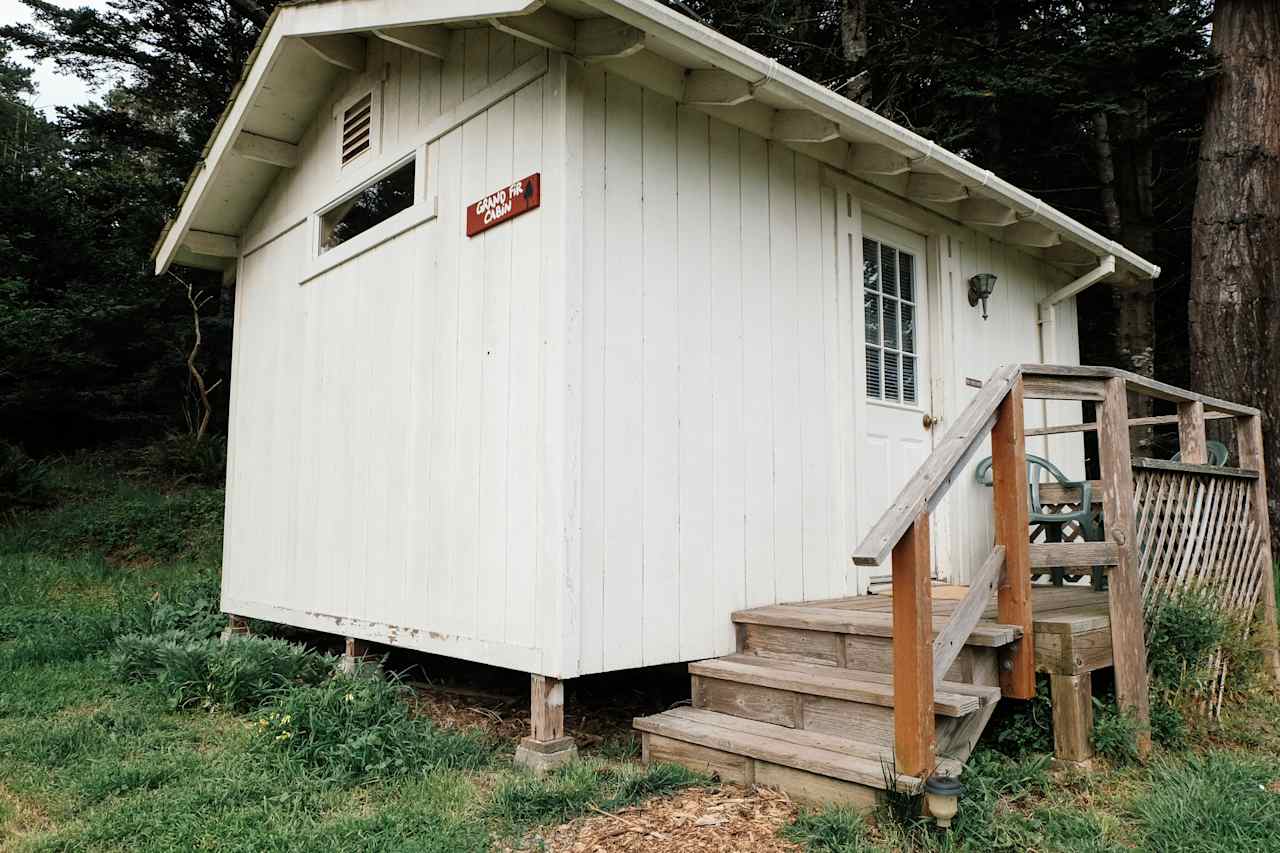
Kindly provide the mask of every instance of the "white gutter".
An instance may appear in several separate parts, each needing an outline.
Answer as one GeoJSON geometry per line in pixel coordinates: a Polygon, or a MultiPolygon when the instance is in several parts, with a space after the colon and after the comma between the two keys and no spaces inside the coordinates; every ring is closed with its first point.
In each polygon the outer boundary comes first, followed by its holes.
{"type": "Polygon", "coordinates": [[[1056,305],[1080,293],[1114,273],[1116,268],[1116,259],[1114,255],[1107,255],[1099,262],[1098,266],[1042,299],[1039,304],[1040,347],[1042,363],[1049,364],[1057,364],[1056,305]]]}
{"type": "Polygon", "coordinates": [[[756,52],[652,0],[584,0],[589,6],[660,38],[675,42],[681,49],[760,88],[765,87],[839,125],[853,126],[863,135],[870,133],[878,143],[906,154],[917,164],[929,163],[937,172],[1010,206],[1022,220],[1036,220],[1100,256],[1113,256],[1143,278],[1158,278],[1160,268],[990,172],[980,168],[899,125],[756,52]]]}

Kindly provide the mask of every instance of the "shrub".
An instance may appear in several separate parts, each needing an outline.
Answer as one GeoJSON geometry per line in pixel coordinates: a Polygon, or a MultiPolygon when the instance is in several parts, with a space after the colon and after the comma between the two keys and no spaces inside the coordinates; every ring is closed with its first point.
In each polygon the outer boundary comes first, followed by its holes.
{"type": "Polygon", "coordinates": [[[663,764],[644,766],[629,765],[620,768],[579,760],[540,778],[524,773],[504,781],[495,792],[490,807],[490,813],[511,825],[520,826],[560,823],[584,813],[593,805],[605,811],[621,808],[651,797],[670,793],[679,789],[707,783],[707,778],[680,766],[663,764]]]}
{"type": "Polygon", "coordinates": [[[434,769],[477,769],[491,762],[497,748],[495,740],[479,733],[446,730],[425,719],[412,716],[401,685],[375,677],[338,675],[322,682],[278,692],[272,705],[264,709],[254,724],[256,748],[282,756],[332,781],[347,781],[360,777],[387,778],[434,769]]]}
{"type": "Polygon", "coordinates": [[[221,486],[225,481],[227,454],[227,442],[224,436],[208,434],[198,441],[192,433],[174,432],[136,452],[136,459],[139,466],[146,474],[169,483],[193,483],[211,486],[221,486]]]}
{"type": "Polygon", "coordinates": [[[1148,634],[1148,666],[1154,684],[1168,689],[1199,689],[1209,662],[1226,637],[1228,624],[1212,600],[1205,594],[1188,591],[1158,604],[1148,634]]]}
{"type": "Polygon", "coordinates": [[[1139,730],[1137,722],[1129,713],[1121,711],[1114,703],[1105,702],[1094,698],[1094,710],[1093,743],[1098,753],[1118,764],[1134,763],[1139,757],[1137,742],[1139,730]]]}
{"type": "Polygon", "coordinates": [[[1152,738],[1155,742],[1168,749],[1184,749],[1189,745],[1190,729],[1185,714],[1176,702],[1176,697],[1165,693],[1152,693],[1149,712],[1152,738]]]}
{"type": "Polygon", "coordinates": [[[179,629],[153,635],[128,635],[117,640],[110,662],[113,672],[123,680],[155,683],[177,708],[218,707],[242,711],[258,707],[274,699],[285,688],[298,685],[318,684],[330,676],[334,669],[334,658],[317,654],[298,645],[264,637],[232,637],[225,643],[212,639],[193,641],[179,629]]]}
{"type": "Polygon", "coordinates": [[[44,505],[51,499],[50,470],[48,463],[31,459],[17,446],[0,440],[0,522],[22,509],[44,505]]]}

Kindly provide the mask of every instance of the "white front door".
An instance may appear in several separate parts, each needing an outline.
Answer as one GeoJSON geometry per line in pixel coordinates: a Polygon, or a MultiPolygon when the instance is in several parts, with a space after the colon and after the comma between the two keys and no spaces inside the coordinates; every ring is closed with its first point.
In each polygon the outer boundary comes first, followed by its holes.
{"type": "MultiPolygon", "coordinates": [[[[884,512],[913,473],[924,461],[932,449],[932,433],[925,417],[931,413],[928,352],[929,338],[926,263],[926,239],[918,234],[864,215],[862,219],[862,280],[852,284],[861,291],[862,314],[853,321],[861,324],[861,334],[854,333],[861,346],[854,392],[858,397],[860,447],[853,479],[858,501],[859,539],[884,512]]],[[[866,570],[858,579],[859,591],[890,573],[888,562],[883,566],[866,570]]]]}

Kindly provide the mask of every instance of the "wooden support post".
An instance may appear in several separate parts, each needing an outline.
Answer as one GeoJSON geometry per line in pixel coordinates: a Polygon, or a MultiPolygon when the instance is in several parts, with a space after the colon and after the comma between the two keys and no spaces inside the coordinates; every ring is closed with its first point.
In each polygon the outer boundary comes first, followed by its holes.
{"type": "Polygon", "coordinates": [[[1207,464],[1207,445],[1204,404],[1198,400],[1178,403],[1179,449],[1181,462],[1191,464],[1207,464]]]}
{"type": "Polygon", "coordinates": [[[1267,491],[1264,447],[1260,417],[1256,415],[1236,418],[1236,435],[1240,467],[1258,471],[1258,478],[1252,482],[1251,512],[1262,539],[1259,558],[1263,574],[1261,599],[1266,662],[1273,677],[1280,684],[1280,640],[1277,636],[1277,610],[1267,491]]]}
{"type": "Polygon", "coordinates": [[[892,553],[892,628],[895,745],[895,768],[896,772],[924,778],[933,772],[936,753],[932,640],[932,605],[931,601],[929,516],[927,512],[919,515],[894,547],[892,553]]]}
{"type": "Polygon", "coordinates": [[[564,765],[577,756],[577,748],[572,738],[565,736],[564,719],[564,683],[560,679],[534,674],[531,678],[531,734],[522,741],[516,750],[515,763],[528,767],[536,773],[541,774],[564,765]]]}
{"type": "Polygon", "coordinates": [[[1001,623],[1019,625],[1023,635],[1007,649],[1001,672],[1001,687],[1004,696],[1028,700],[1035,696],[1035,665],[1031,583],[1029,503],[1024,427],[1024,391],[1022,378],[1018,376],[1001,404],[992,431],[993,507],[996,545],[1005,547],[1005,563],[998,587],[998,618],[1001,623]]]}
{"type": "Polygon", "coordinates": [[[221,635],[221,642],[226,642],[235,636],[249,636],[251,632],[247,619],[236,615],[228,614],[228,623],[221,635]]]}
{"type": "Polygon", "coordinates": [[[364,664],[377,666],[377,656],[372,653],[370,644],[363,640],[352,637],[345,637],[345,643],[344,654],[340,661],[339,666],[342,671],[348,673],[355,673],[364,664]]]}
{"type": "Polygon", "coordinates": [[[1093,757],[1093,749],[1091,739],[1093,718],[1091,680],[1091,674],[1087,672],[1078,675],[1051,674],[1051,695],[1055,758],[1065,762],[1084,762],[1093,757]]]}
{"type": "Polygon", "coordinates": [[[1109,604],[1117,698],[1121,708],[1131,714],[1139,725],[1138,748],[1144,755],[1150,750],[1149,703],[1142,592],[1139,574],[1139,556],[1136,549],[1136,523],[1126,384],[1122,377],[1105,380],[1104,399],[1098,416],[1101,478],[1107,539],[1116,543],[1118,551],[1117,564],[1109,576],[1110,588],[1109,604]]]}

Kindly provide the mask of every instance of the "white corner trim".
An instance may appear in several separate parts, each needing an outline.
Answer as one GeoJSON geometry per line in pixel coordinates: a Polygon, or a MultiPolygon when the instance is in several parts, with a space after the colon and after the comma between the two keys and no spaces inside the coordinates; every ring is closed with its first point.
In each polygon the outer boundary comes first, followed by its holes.
{"type": "MultiPolygon", "coordinates": [[[[438,216],[438,196],[427,200],[421,201],[392,216],[375,226],[343,243],[312,258],[298,283],[304,285],[336,267],[353,259],[438,216]]],[[[317,243],[321,213],[317,213],[308,218],[312,243],[317,243]]]]}

